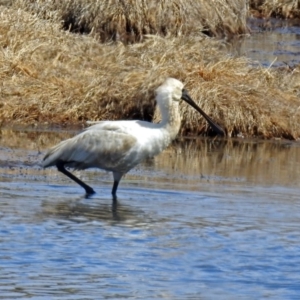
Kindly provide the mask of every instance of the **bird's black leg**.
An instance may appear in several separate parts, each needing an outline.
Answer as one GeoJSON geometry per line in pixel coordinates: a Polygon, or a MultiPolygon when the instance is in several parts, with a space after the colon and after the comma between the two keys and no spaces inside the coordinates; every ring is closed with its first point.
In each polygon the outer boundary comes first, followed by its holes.
{"type": "Polygon", "coordinates": [[[65,166],[65,162],[61,161],[58,161],[56,164],[57,169],[65,175],[74,181],[78,184],[85,189],[87,197],[93,194],[95,194],[95,191],[89,186],[82,181],[74,175],[65,169],[64,164],[65,166]]]}
{"type": "Polygon", "coordinates": [[[117,200],[117,196],[116,193],[119,183],[119,181],[115,180],[114,179],[113,189],[112,187],[112,192],[113,200],[116,201],[117,200]]]}

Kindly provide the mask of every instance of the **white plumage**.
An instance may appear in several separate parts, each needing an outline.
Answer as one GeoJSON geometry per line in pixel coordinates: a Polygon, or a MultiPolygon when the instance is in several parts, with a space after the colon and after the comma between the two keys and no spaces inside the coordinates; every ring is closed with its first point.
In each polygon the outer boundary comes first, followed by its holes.
{"type": "Polygon", "coordinates": [[[113,199],[116,199],[116,192],[122,176],[146,158],[155,156],[168,146],[178,133],[181,121],[179,109],[179,102],[181,98],[191,105],[201,113],[218,133],[223,134],[223,130],[210,119],[193,101],[188,95],[181,82],[173,78],[168,78],[156,91],[156,100],[162,116],[162,121],[158,124],[142,121],[101,121],[89,127],[84,131],[74,137],[61,142],[49,150],[45,156],[42,164],[44,168],[55,166],[63,173],[76,182],[84,188],[87,196],[94,194],[94,190],[71,173],[65,169],[66,166],[81,170],[94,167],[113,172],[114,182],[112,191],[113,199]]]}

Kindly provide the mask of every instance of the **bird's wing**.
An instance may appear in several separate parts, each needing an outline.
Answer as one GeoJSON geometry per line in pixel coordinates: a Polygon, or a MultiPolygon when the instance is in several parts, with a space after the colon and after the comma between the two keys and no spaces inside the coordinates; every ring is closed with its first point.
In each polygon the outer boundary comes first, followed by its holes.
{"type": "Polygon", "coordinates": [[[152,123],[140,121],[130,120],[123,120],[121,121],[101,121],[87,128],[86,127],[86,131],[93,130],[101,130],[112,131],[122,133],[132,133],[133,131],[140,130],[141,126],[142,128],[143,126],[140,124],[145,123],[144,127],[147,127],[146,125],[148,124],[148,128],[152,123]]]}
{"type": "Polygon", "coordinates": [[[122,165],[123,161],[130,151],[137,143],[136,138],[129,134],[121,132],[117,130],[96,130],[93,126],[89,129],[76,136],[60,143],[48,151],[44,159],[43,166],[46,167],[54,165],[60,160],[66,162],[66,164],[74,167],[77,169],[83,169],[93,167],[97,167],[108,170],[113,170],[117,164],[122,165]]]}

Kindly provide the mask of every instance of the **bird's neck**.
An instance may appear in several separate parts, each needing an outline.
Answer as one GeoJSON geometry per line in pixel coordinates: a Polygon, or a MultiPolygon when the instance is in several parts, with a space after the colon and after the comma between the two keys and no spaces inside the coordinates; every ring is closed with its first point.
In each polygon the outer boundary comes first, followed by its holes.
{"type": "Polygon", "coordinates": [[[161,127],[166,129],[166,130],[170,136],[170,141],[174,140],[178,133],[180,128],[181,122],[181,117],[179,111],[179,103],[177,102],[173,102],[173,100],[170,104],[170,102],[163,105],[160,105],[160,110],[162,119],[161,123],[161,127]]]}

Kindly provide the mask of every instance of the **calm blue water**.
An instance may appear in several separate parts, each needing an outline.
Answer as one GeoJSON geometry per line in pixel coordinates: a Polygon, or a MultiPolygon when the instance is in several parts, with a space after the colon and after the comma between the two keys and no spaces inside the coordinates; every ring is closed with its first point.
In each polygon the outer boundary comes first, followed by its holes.
{"type": "Polygon", "coordinates": [[[84,199],[82,190],[53,169],[49,171],[40,170],[35,163],[34,150],[22,150],[24,157],[31,157],[29,167],[3,167],[5,154],[9,165],[15,162],[13,147],[2,147],[2,166],[0,170],[0,299],[211,299],[300,299],[300,208],[298,178],[299,160],[290,165],[283,163],[285,154],[292,159],[300,155],[299,146],[270,147],[279,160],[272,160],[265,144],[248,147],[245,155],[243,142],[239,150],[230,150],[227,145],[208,151],[190,146],[185,154],[176,154],[171,150],[138,168],[121,183],[119,191],[119,203],[117,207],[112,206],[110,197],[111,179],[109,174],[96,171],[85,172],[83,178],[95,188],[97,195],[90,199],[84,199]],[[208,163],[207,169],[202,164],[201,177],[197,176],[197,168],[191,171],[191,164],[200,164],[200,158],[208,163]],[[228,161],[232,158],[229,154],[220,159],[220,153],[236,153],[230,168],[228,161]],[[250,163],[239,164],[238,152],[250,163]],[[210,171],[215,161],[220,161],[217,170],[210,171]],[[261,174],[258,183],[254,174],[261,174]],[[275,169],[283,170],[275,176],[275,169]],[[264,151],[268,157],[261,156],[264,151]],[[285,164],[290,172],[284,169],[285,164]]]}

